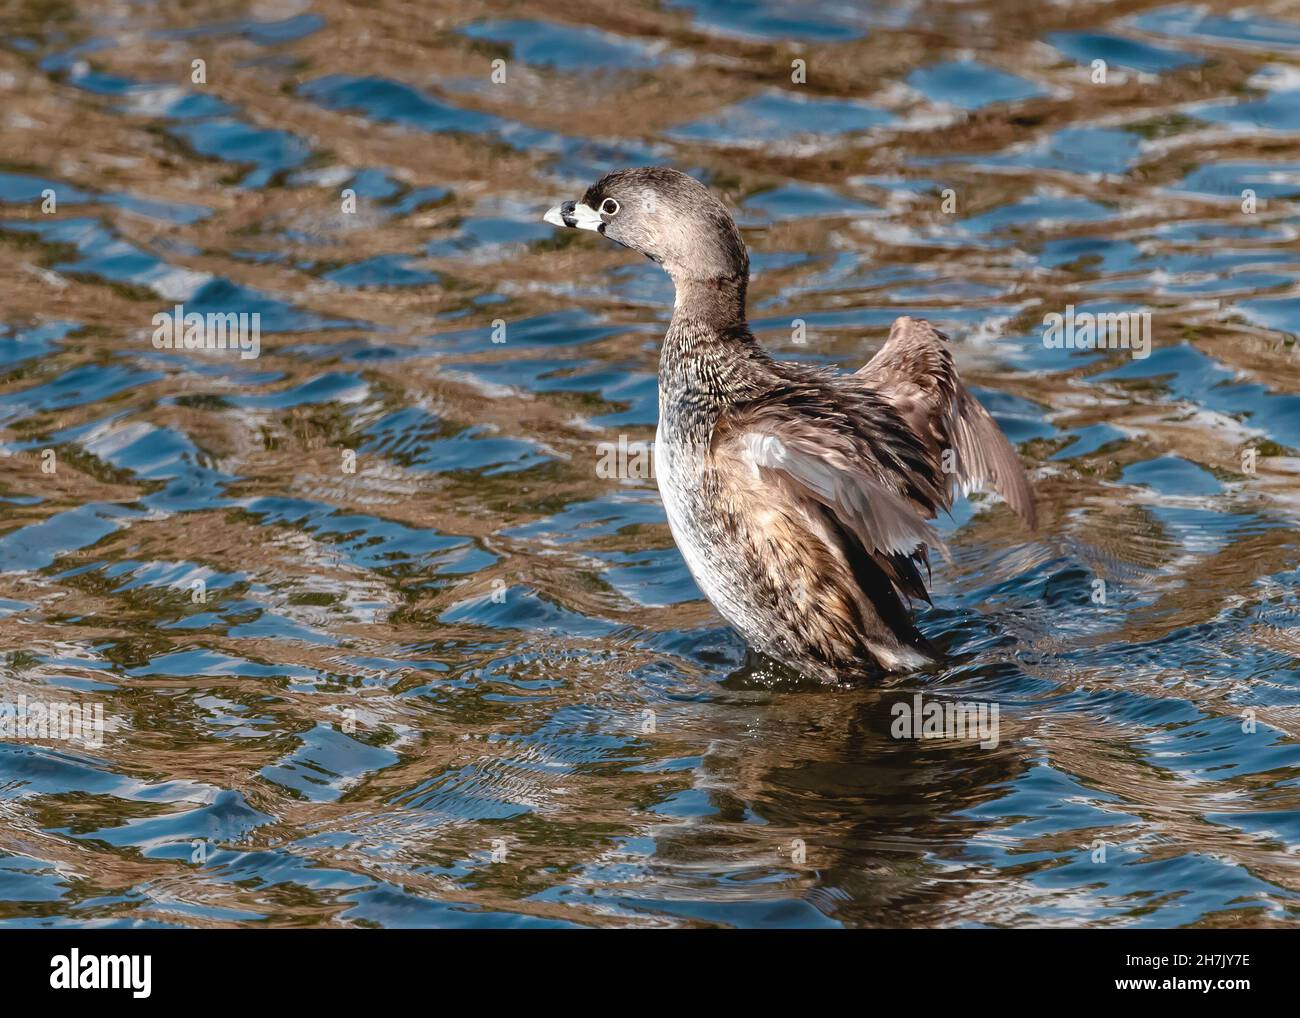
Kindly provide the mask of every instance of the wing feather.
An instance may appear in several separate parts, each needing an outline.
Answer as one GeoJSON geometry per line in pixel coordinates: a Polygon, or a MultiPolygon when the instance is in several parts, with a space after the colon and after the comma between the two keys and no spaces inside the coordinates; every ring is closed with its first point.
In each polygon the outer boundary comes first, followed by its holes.
{"type": "Polygon", "coordinates": [[[783,482],[826,508],[869,549],[888,554],[911,555],[921,548],[943,545],[936,532],[920,517],[912,503],[867,470],[859,469],[839,450],[819,445],[813,437],[800,433],[798,422],[790,421],[774,428],[770,421],[743,431],[738,437],[735,447],[761,479],[766,474],[780,474],[783,482]]]}
{"type": "Polygon", "coordinates": [[[712,453],[720,468],[749,477],[756,490],[770,489],[773,499],[804,508],[812,532],[833,543],[854,574],[885,579],[887,589],[863,589],[880,613],[909,626],[900,598],[930,599],[918,567],[928,567],[928,550],[937,547],[946,558],[949,550],[925,519],[933,516],[943,493],[917,474],[919,445],[887,404],[856,388],[834,389],[831,376],[811,373],[799,376],[791,386],[725,411],[713,430],[712,453]],[[868,427],[868,420],[880,424],[883,415],[887,428],[868,427]],[[824,516],[830,525],[817,523],[824,516]]]}
{"type": "Polygon", "coordinates": [[[1031,529],[1037,525],[1035,500],[1018,453],[988,412],[960,381],[944,335],[926,321],[904,317],[895,321],[886,345],[855,375],[891,403],[913,432],[927,442],[933,470],[940,475],[948,497],[943,508],[949,508],[957,496],[978,489],[991,490],[1003,498],[1031,529]],[[951,462],[944,464],[944,452],[951,450],[951,462]]]}

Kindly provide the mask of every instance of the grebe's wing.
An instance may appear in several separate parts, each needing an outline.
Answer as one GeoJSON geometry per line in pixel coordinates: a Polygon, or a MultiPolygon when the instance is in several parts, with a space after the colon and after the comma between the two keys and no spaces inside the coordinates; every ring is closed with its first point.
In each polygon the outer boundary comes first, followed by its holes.
{"type": "Polygon", "coordinates": [[[715,426],[710,450],[713,468],[721,472],[724,489],[762,492],[773,511],[784,512],[787,506],[801,507],[810,527],[824,530],[823,538],[837,544],[850,562],[866,555],[902,595],[929,600],[917,565],[928,565],[928,549],[937,547],[946,557],[948,549],[927,521],[944,498],[944,491],[916,472],[923,452],[918,441],[899,425],[881,432],[865,425],[874,411],[893,417],[893,412],[865,390],[848,394],[825,387],[824,376],[812,375],[808,387],[795,382],[723,412],[715,426]]]}
{"type": "Polygon", "coordinates": [[[947,345],[947,337],[925,320],[903,317],[896,320],[885,345],[855,376],[887,400],[926,446],[931,469],[946,489],[945,509],[959,495],[978,489],[991,490],[1001,496],[1031,529],[1037,526],[1035,500],[1019,456],[989,413],[962,384],[947,345]],[[952,451],[947,465],[943,460],[946,451],[952,451]]]}

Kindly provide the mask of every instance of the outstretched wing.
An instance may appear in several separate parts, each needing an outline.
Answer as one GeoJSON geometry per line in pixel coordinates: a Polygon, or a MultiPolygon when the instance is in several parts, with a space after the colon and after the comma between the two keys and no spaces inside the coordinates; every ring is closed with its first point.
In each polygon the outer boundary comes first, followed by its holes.
{"type": "Polygon", "coordinates": [[[925,320],[903,317],[896,320],[885,346],[855,375],[889,402],[916,436],[925,442],[931,463],[946,478],[946,509],[958,495],[977,489],[992,490],[1002,497],[1031,529],[1037,526],[1035,501],[1018,454],[983,406],[969,393],[959,379],[945,337],[925,320]],[[952,455],[946,472],[942,456],[950,449],[952,455]]]}
{"type": "Polygon", "coordinates": [[[819,436],[804,421],[788,420],[782,421],[752,421],[728,442],[715,447],[720,454],[736,457],[759,478],[779,485],[825,507],[868,549],[888,553],[912,554],[919,547],[941,543],[935,533],[905,498],[890,487],[877,470],[871,470],[858,450],[840,436],[819,436]]]}
{"type": "Polygon", "coordinates": [[[928,565],[928,548],[948,551],[928,522],[945,497],[923,468],[924,451],[884,400],[862,389],[830,389],[826,376],[810,375],[801,386],[799,381],[723,412],[714,430],[711,451],[716,468],[752,488],[771,491],[774,503],[802,506],[811,528],[843,553],[852,568],[883,572],[899,594],[929,600],[917,566],[928,565]]]}

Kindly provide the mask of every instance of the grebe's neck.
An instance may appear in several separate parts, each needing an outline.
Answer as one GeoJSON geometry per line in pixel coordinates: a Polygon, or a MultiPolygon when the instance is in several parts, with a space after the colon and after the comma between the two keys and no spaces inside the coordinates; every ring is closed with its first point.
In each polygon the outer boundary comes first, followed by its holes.
{"type": "Polygon", "coordinates": [[[673,314],[661,351],[659,372],[661,416],[708,414],[735,402],[757,395],[763,389],[755,368],[770,359],[755,340],[745,319],[746,274],[703,280],[675,280],[677,289],[673,314]]]}
{"type": "Polygon", "coordinates": [[[702,279],[674,278],[675,294],[673,321],[686,320],[698,323],[720,334],[724,334],[740,330],[748,332],[746,321],[746,305],[748,273],[742,272],[731,276],[702,279]]]}

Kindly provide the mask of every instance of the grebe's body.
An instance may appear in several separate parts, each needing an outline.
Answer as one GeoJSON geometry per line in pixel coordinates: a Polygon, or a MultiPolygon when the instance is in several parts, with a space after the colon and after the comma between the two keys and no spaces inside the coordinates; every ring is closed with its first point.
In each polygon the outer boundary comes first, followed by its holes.
{"type": "Polygon", "coordinates": [[[546,214],[549,222],[595,230],[663,264],[675,282],[678,296],[661,355],[659,377],[660,418],[655,447],[655,471],[673,536],[699,588],[752,647],[807,674],[834,681],[921,667],[937,655],[912,621],[905,599],[928,599],[921,573],[938,539],[926,521],[971,487],[991,486],[1032,526],[1035,506],[1019,458],[990,416],[960,383],[945,338],[924,321],[899,318],[878,355],[855,375],[775,360],[757,344],[744,319],[748,260],[739,232],[727,210],[692,178],[662,167],[612,173],[590,188],[581,203],[565,203],[546,214]]]}

